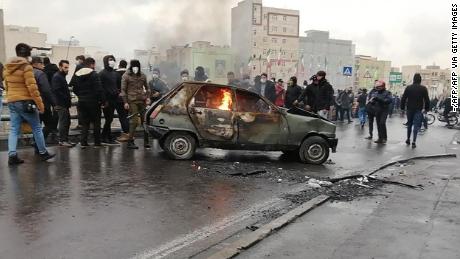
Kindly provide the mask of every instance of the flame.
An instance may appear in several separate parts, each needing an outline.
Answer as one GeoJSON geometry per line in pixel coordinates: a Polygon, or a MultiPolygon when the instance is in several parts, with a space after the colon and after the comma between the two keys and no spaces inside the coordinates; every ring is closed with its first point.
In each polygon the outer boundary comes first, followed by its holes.
{"type": "Polygon", "coordinates": [[[230,91],[226,90],[222,90],[222,99],[221,104],[218,108],[218,109],[223,110],[231,110],[232,104],[232,96],[230,91]]]}

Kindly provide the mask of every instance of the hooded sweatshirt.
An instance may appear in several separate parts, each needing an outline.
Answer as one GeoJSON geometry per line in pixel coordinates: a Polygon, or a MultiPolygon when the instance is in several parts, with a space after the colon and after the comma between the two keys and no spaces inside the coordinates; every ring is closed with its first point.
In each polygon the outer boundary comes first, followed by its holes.
{"type": "Polygon", "coordinates": [[[105,100],[104,90],[103,90],[99,76],[93,69],[84,67],[75,73],[75,84],[73,89],[74,93],[78,96],[79,102],[86,103],[93,103],[104,104],[105,100]]]}
{"type": "Polygon", "coordinates": [[[34,76],[32,67],[25,58],[21,57],[15,57],[6,64],[3,72],[3,76],[5,83],[5,88],[7,92],[6,98],[7,102],[11,102],[24,101],[30,100],[34,101],[40,111],[44,111],[44,105],[38,89],[36,81],[34,76]]]}
{"type": "Polygon", "coordinates": [[[113,55],[108,55],[103,58],[104,69],[103,70],[99,72],[100,82],[101,82],[104,93],[107,99],[107,101],[116,101],[118,100],[119,92],[117,87],[117,83],[118,75],[116,71],[113,68],[109,66],[109,60],[110,58],[114,59],[113,55]]]}
{"type": "Polygon", "coordinates": [[[421,84],[421,75],[415,75],[413,84],[407,87],[405,90],[401,100],[401,109],[404,110],[406,109],[406,103],[408,111],[420,111],[424,109],[429,112],[430,108],[430,101],[427,88],[421,84]]]}

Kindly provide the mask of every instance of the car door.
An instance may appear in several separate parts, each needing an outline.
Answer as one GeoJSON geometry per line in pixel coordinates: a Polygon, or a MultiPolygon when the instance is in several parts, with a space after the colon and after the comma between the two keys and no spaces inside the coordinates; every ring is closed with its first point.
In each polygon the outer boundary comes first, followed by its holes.
{"type": "Polygon", "coordinates": [[[189,104],[188,111],[198,133],[203,139],[213,141],[223,141],[233,143],[236,141],[236,128],[234,116],[234,92],[232,88],[212,85],[203,85],[194,95],[189,104]]]}
{"type": "Polygon", "coordinates": [[[273,107],[258,95],[248,91],[236,90],[236,100],[237,104],[236,113],[236,117],[238,128],[238,134],[237,143],[242,146],[247,145],[251,145],[255,146],[262,145],[276,145],[281,144],[280,133],[280,128],[282,124],[282,116],[277,109],[273,107]]]}

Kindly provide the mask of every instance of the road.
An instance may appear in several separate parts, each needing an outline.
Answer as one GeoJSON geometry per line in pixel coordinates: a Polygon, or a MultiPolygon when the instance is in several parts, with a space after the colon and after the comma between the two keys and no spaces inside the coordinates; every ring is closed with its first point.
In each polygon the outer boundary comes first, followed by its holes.
{"type": "Polygon", "coordinates": [[[393,159],[430,154],[445,153],[447,145],[458,131],[448,129],[436,124],[420,137],[417,149],[408,148],[403,144],[405,132],[402,118],[395,117],[389,120],[389,141],[387,145],[380,146],[364,139],[367,133],[354,124],[338,124],[339,145],[337,153],[331,155],[331,162],[322,166],[305,165],[285,158],[278,152],[259,152],[225,151],[209,149],[199,151],[194,161],[169,161],[155,144],[152,150],[141,149],[134,151],[121,147],[81,149],[51,148],[57,155],[56,159],[47,163],[37,161],[30,147],[19,151],[26,163],[18,167],[8,167],[6,151],[0,152],[0,218],[0,258],[123,258],[178,257],[193,254],[243,227],[259,213],[274,204],[281,195],[291,190],[306,175],[313,177],[332,177],[368,170],[393,159]],[[256,170],[261,168],[272,172],[258,177],[232,177],[226,173],[238,170],[256,170]]]}

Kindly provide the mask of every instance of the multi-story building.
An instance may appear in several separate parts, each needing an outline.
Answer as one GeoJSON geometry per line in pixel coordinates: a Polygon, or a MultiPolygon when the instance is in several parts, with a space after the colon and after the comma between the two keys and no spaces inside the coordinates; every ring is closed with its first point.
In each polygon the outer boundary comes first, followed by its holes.
{"type": "Polygon", "coordinates": [[[12,25],[4,25],[5,42],[5,46],[6,58],[8,59],[16,56],[15,50],[15,46],[19,43],[25,43],[33,47],[41,48],[46,47],[47,34],[39,32],[39,27],[27,27],[12,25]]]}
{"type": "Polygon", "coordinates": [[[420,73],[422,77],[422,85],[424,85],[428,88],[429,92],[431,98],[438,97],[444,97],[450,94],[451,79],[450,78],[450,69],[442,69],[438,66],[434,65],[423,68],[419,65],[410,65],[408,66],[402,66],[403,83],[406,85],[410,85],[413,81],[413,77],[415,73],[420,73]]]}
{"type": "Polygon", "coordinates": [[[375,57],[360,55],[355,55],[355,67],[354,78],[355,76],[354,87],[356,89],[361,88],[372,89],[374,86],[374,80],[383,80],[389,86],[389,78],[391,70],[391,61],[387,61],[379,60],[375,57]]]}
{"type": "Polygon", "coordinates": [[[143,71],[146,72],[150,73],[151,72],[153,68],[158,67],[161,61],[161,54],[158,48],[154,47],[153,47],[149,50],[134,50],[134,59],[136,59],[140,61],[141,65],[143,71]]]}
{"type": "Polygon", "coordinates": [[[0,9],[0,62],[5,63],[6,61],[5,42],[4,24],[4,20],[3,11],[4,10],[0,9]]]}
{"type": "Polygon", "coordinates": [[[320,70],[326,71],[328,81],[337,89],[342,89],[352,87],[354,79],[352,75],[355,61],[355,45],[349,40],[330,39],[328,31],[309,30],[305,32],[307,37],[300,37],[300,68],[299,79],[303,81],[303,80],[307,79],[320,70]]]}
{"type": "Polygon", "coordinates": [[[280,78],[286,80],[293,75],[298,75],[301,65],[299,62],[299,10],[293,10],[268,7],[263,6],[262,0],[244,0],[232,9],[231,36],[231,45],[235,55],[235,73],[248,74],[252,77],[265,72],[271,77],[280,78]]]}
{"type": "Polygon", "coordinates": [[[232,50],[229,46],[213,46],[210,42],[202,41],[198,41],[182,46],[174,46],[166,51],[166,61],[174,67],[178,78],[179,76],[179,70],[188,69],[192,78],[194,75],[194,71],[197,66],[202,66],[211,81],[218,83],[227,83],[227,72],[233,71],[234,65],[234,60],[232,50]]]}

